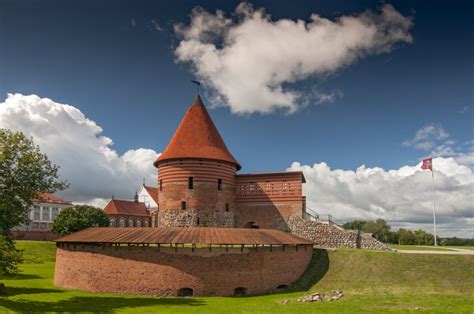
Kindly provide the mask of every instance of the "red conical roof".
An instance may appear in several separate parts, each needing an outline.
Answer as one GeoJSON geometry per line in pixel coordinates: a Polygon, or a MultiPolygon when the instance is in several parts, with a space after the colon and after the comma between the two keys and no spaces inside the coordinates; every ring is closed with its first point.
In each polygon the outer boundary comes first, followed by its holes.
{"type": "Polygon", "coordinates": [[[232,163],[236,165],[238,171],[241,167],[228,150],[224,142],[201,100],[198,94],[193,103],[189,108],[173,136],[170,142],[164,151],[153,164],[156,166],[163,161],[172,159],[191,158],[198,158],[218,160],[232,163]]]}

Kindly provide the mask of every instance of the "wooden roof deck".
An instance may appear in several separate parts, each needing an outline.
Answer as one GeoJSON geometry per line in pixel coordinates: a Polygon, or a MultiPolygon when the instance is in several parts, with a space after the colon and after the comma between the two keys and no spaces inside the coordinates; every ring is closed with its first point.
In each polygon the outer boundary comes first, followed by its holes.
{"type": "Polygon", "coordinates": [[[313,244],[312,242],[278,230],[270,229],[228,228],[188,228],[172,227],[150,228],[115,228],[103,227],[101,228],[89,228],[57,239],[56,242],[63,243],[97,243],[138,244],[202,244],[219,245],[223,244],[248,245],[294,245],[313,244]]]}

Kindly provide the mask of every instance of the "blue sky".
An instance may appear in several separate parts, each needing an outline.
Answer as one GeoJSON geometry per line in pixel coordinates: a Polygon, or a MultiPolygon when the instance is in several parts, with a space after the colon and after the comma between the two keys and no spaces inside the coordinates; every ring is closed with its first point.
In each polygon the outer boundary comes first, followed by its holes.
{"type": "MultiPolygon", "coordinates": [[[[296,90],[301,97],[292,102],[298,109],[292,112],[284,108],[276,109],[270,101],[268,113],[261,113],[256,105],[251,111],[236,113],[240,107],[239,99],[253,99],[239,94],[234,99],[216,101],[216,87],[209,83],[215,78],[207,76],[201,94],[225,142],[243,168],[240,172],[284,171],[296,160],[301,167],[325,163],[333,169],[352,171],[363,164],[370,168],[398,169],[405,166],[416,166],[420,158],[435,153],[444,158],[454,157],[455,167],[444,159],[438,163],[447,173],[456,167],[472,176],[473,118],[473,4],[468,1],[389,1],[396,11],[410,25],[405,28],[405,40],[392,40],[383,53],[375,52],[373,47],[356,58],[325,73],[313,73],[296,79],[283,79],[280,86],[284,90],[296,90]],[[309,96],[315,90],[320,94],[332,95],[330,102],[309,96]]],[[[235,11],[240,1],[176,1],[170,2],[148,1],[22,1],[0,0],[0,96],[3,102],[9,92],[40,97],[7,99],[3,107],[20,108],[19,102],[39,103],[41,98],[50,98],[54,104],[70,104],[104,130],[93,133],[94,139],[116,152],[121,159],[126,152],[144,148],[149,156],[164,150],[196,92],[189,80],[204,76],[205,69],[196,65],[198,60],[179,61],[178,47],[184,42],[191,41],[191,11],[198,5],[215,19],[218,8],[233,22],[234,30],[241,26],[235,11]],[[113,140],[113,146],[97,138],[102,135],[113,140]],[[174,29],[179,23],[186,30],[181,34],[174,29]]],[[[311,13],[316,13],[334,23],[342,16],[363,20],[366,9],[379,15],[384,3],[377,1],[252,1],[254,9],[264,8],[272,25],[277,21],[302,19],[309,26],[311,13]]],[[[6,109],[0,117],[0,126],[21,130],[34,137],[51,156],[56,156],[38,130],[26,125],[20,113],[10,116],[6,109]]],[[[457,198],[463,204],[450,209],[469,223],[473,222],[472,196],[467,196],[465,191],[472,191],[472,177],[459,183],[466,189],[457,198]]],[[[77,200],[107,198],[111,190],[94,193],[87,192],[77,200]]],[[[69,157],[55,159],[68,174],[69,157]]],[[[415,217],[401,218],[394,214],[392,220],[426,222],[415,217]]],[[[232,74],[225,87],[242,84],[232,74]]],[[[269,65],[255,66],[255,77],[269,65]]],[[[375,204],[364,217],[374,219],[375,204]]],[[[219,49],[226,45],[222,36],[215,45],[219,49]]],[[[380,26],[380,18],[371,16],[369,20],[380,26]]],[[[31,124],[36,120],[32,110],[29,114],[31,124]]],[[[251,74],[242,83],[251,82],[254,78],[251,74]]],[[[145,175],[139,173],[130,185],[145,175]]],[[[445,229],[454,234],[454,224],[445,229]]],[[[66,194],[71,198],[81,193],[77,192],[66,194]]],[[[354,212],[344,217],[360,217],[354,212]]]]}
{"type": "MultiPolygon", "coordinates": [[[[362,164],[391,168],[417,161],[421,154],[418,150],[400,146],[403,141],[412,137],[416,130],[429,123],[439,123],[460,142],[472,139],[472,28],[472,4],[466,1],[452,3],[417,1],[391,2],[402,14],[413,16],[415,24],[412,30],[414,43],[397,46],[391,53],[368,57],[325,78],[321,84],[344,94],[331,104],[310,105],[293,114],[277,113],[265,115],[257,114],[241,116],[231,114],[226,107],[210,111],[230,149],[243,166],[243,171],[282,170],[295,159],[306,163],[325,161],[335,167],[354,168],[362,164]],[[468,112],[460,114],[465,106],[469,106],[468,112]]],[[[158,151],[163,150],[196,92],[188,80],[195,78],[189,64],[176,63],[173,50],[178,41],[172,27],[175,22],[189,23],[189,14],[195,3],[190,1],[175,3],[171,6],[149,1],[83,1],[74,3],[61,1],[2,1],[2,26],[0,30],[2,41],[0,95],[15,92],[40,95],[64,103],[72,104],[103,127],[105,135],[114,139],[114,146],[120,153],[135,147],[152,147],[158,151]],[[155,30],[150,20],[157,20],[163,31],[155,30]]],[[[350,4],[334,1],[294,2],[254,1],[255,7],[264,7],[274,18],[308,19],[313,11],[329,18],[379,7],[379,1],[366,1],[350,4]]],[[[239,2],[202,1],[198,4],[212,12],[219,8],[230,13],[239,2]]],[[[310,84],[314,77],[296,84],[310,84]]]]}

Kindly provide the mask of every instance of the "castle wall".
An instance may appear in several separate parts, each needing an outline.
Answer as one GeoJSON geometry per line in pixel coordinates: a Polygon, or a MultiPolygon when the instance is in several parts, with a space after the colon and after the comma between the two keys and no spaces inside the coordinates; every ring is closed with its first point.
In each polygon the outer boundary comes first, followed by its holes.
{"type": "Polygon", "coordinates": [[[228,163],[208,160],[175,160],[160,163],[158,173],[159,201],[158,226],[179,226],[234,227],[235,199],[235,166],[228,163]],[[188,182],[189,177],[193,177],[193,189],[189,189],[188,182]],[[186,209],[182,209],[182,201],[186,202],[186,209]],[[222,181],[218,191],[218,179],[222,181]]]}
{"type": "Polygon", "coordinates": [[[234,288],[244,287],[248,294],[252,294],[273,291],[280,285],[289,285],[297,280],[303,273],[310,261],[312,253],[312,246],[293,246],[266,248],[244,248],[242,252],[240,248],[214,248],[210,251],[206,248],[201,249],[179,248],[176,253],[173,248],[163,247],[158,251],[156,247],[110,247],[70,245],[70,248],[57,248],[57,255],[54,281],[56,286],[87,291],[147,295],[176,296],[179,288],[192,288],[195,296],[230,296],[234,294],[234,288]]]}
{"type": "Polygon", "coordinates": [[[288,173],[277,173],[236,175],[236,198],[237,202],[236,221],[236,227],[249,227],[252,223],[260,228],[266,228],[277,229],[285,231],[289,230],[287,222],[290,216],[303,217],[302,177],[301,173],[286,172],[288,173]]]}
{"type": "Polygon", "coordinates": [[[379,250],[392,250],[381,242],[374,238],[368,233],[361,232],[357,230],[346,230],[339,226],[318,221],[305,220],[298,217],[291,217],[288,221],[288,226],[292,234],[299,237],[312,241],[317,245],[322,247],[337,248],[359,248],[379,250]]]}

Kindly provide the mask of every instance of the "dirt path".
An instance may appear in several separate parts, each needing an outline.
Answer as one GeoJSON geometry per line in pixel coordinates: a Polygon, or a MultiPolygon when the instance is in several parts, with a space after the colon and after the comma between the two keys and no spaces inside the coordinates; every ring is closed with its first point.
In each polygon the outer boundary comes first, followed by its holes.
{"type": "Polygon", "coordinates": [[[397,252],[407,254],[438,254],[459,255],[474,255],[474,250],[463,249],[453,248],[449,248],[450,251],[446,250],[441,251],[429,250],[397,250],[397,252]]]}

